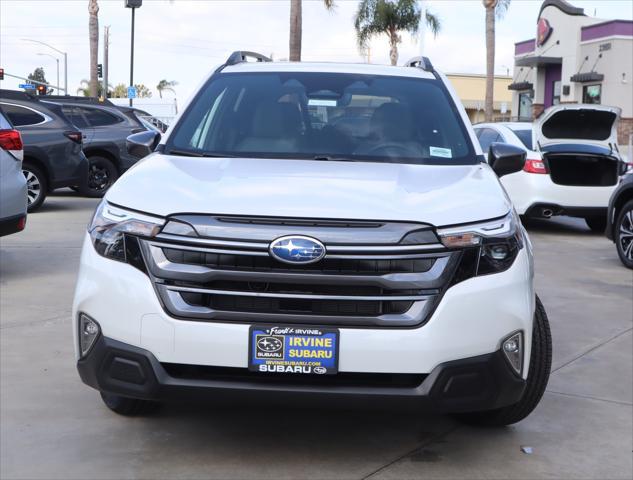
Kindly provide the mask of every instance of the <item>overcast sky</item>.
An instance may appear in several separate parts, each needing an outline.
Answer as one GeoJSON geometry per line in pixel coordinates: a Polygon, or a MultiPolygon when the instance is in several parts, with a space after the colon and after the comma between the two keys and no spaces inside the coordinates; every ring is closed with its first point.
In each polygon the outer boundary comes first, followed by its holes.
{"type": "MultiPolygon", "coordinates": [[[[179,102],[185,100],[214,66],[221,63],[233,50],[253,50],[282,59],[288,56],[288,30],[289,0],[225,0],[146,0],[136,14],[136,40],[135,83],[143,83],[153,90],[161,78],[178,81],[176,91],[179,102]]],[[[25,76],[39,66],[44,67],[49,82],[56,82],[55,59],[37,53],[57,54],[52,49],[22,40],[29,39],[42,41],[68,53],[68,71],[69,93],[75,94],[81,80],[89,77],[88,28],[88,0],[0,0],[0,64],[7,73],[25,76]]],[[[425,0],[424,5],[441,18],[442,29],[437,38],[426,32],[423,49],[437,68],[446,72],[484,73],[485,68],[484,11],[480,0],[425,0]]],[[[353,18],[357,5],[356,0],[337,0],[334,12],[327,12],[321,0],[304,0],[303,27],[303,60],[363,61],[356,48],[353,18]]],[[[99,61],[102,61],[103,25],[110,25],[111,36],[109,81],[112,85],[129,82],[130,26],[130,10],[124,8],[124,0],[100,0],[99,24],[100,30],[99,61]]],[[[513,0],[506,15],[497,25],[497,45],[496,72],[502,74],[512,67],[514,42],[534,37],[540,0],[513,0]]],[[[633,2],[626,0],[572,1],[573,5],[585,8],[585,13],[603,18],[633,19],[633,2]]],[[[378,37],[372,42],[371,62],[389,63],[386,37],[378,37]]],[[[400,62],[420,53],[420,41],[405,34],[400,49],[400,62]]],[[[18,81],[5,77],[1,88],[17,88],[18,81]]],[[[60,61],[60,83],[63,83],[63,62],[60,61]]]]}

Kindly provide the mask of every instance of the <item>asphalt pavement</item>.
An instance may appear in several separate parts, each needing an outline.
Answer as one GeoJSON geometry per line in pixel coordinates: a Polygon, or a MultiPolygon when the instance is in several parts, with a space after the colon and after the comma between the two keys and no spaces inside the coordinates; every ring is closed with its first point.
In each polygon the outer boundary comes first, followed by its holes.
{"type": "Polygon", "coordinates": [[[353,410],[286,408],[256,405],[168,405],[151,417],[121,418],[103,406],[97,392],[81,384],[74,365],[70,313],[83,233],[97,201],[64,193],[49,197],[41,211],[29,216],[26,232],[0,239],[0,479],[238,478],[243,479],[360,478],[451,478],[632,478],[633,438],[633,272],[620,265],[613,244],[601,235],[591,233],[581,220],[565,218],[530,222],[528,227],[535,250],[537,288],[550,318],[554,344],[553,372],[544,399],[529,418],[511,427],[484,429],[465,426],[448,417],[411,412],[376,410],[367,405],[353,410]]]}

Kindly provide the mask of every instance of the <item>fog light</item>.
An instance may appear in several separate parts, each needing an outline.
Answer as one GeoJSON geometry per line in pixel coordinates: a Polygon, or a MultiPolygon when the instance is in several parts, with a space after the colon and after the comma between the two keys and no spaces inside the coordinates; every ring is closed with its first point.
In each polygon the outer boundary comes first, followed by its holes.
{"type": "Polygon", "coordinates": [[[512,368],[517,374],[521,375],[522,371],[523,357],[523,336],[522,332],[516,332],[502,342],[502,349],[505,356],[512,368]]]}
{"type": "Polygon", "coordinates": [[[79,318],[79,342],[81,357],[83,357],[88,353],[98,337],[100,332],[100,327],[98,323],[88,316],[82,313],[79,318]]]}

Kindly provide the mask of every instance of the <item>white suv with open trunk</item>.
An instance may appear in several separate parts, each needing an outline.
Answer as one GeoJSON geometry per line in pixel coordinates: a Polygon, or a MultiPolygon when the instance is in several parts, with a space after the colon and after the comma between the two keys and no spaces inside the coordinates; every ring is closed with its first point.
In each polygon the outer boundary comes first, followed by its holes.
{"type": "Polygon", "coordinates": [[[404,67],[307,63],[275,63],[258,54],[236,51],[203,85],[165,136],[147,131],[128,137],[129,152],[144,158],[114,184],[98,208],[86,234],[73,310],[77,367],[83,382],[99,390],[108,408],[123,414],[141,413],[164,401],[195,397],[249,396],[261,399],[314,401],[325,406],[334,401],[392,401],[459,415],[467,421],[498,425],[518,422],[534,409],[546,388],[551,362],[551,339],[546,314],[533,289],[533,267],[530,241],[497,178],[523,169],[525,152],[507,144],[492,144],[487,164],[467,117],[449,82],[424,58],[414,59],[404,67]]]}

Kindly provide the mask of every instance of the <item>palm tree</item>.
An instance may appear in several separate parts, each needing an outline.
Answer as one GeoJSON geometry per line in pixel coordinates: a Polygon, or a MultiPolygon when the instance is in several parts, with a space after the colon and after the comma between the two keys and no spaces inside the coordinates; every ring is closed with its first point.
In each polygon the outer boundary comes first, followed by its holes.
{"type": "MultiPolygon", "coordinates": [[[[289,61],[301,61],[302,37],[302,0],[290,0],[290,23],[289,46],[289,61]]],[[[328,10],[332,10],[334,7],[334,0],[323,0],[324,5],[328,10]]]]}
{"type": "MultiPolygon", "coordinates": [[[[406,31],[413,35],[417,34],[422,17],[422,13],[417,0],[361,0],[356,14],[354,23],[357,35],[357,39],[360,51],[366,51],[369,42],[375,35],[386,34],[388,38],[390,47],[390,59],[392,65],[397,65],[398,59],[398,45],[402,40],[399,32],[406,31]]],[[[441,27],[439,18],[427,9],[424,10],[424,20],[436,37],[441,27]]]]}
{"type": "Polygon", "coordinates": [[[496,18],[502,18],[509,5],[511,0],[481,0],[485,9],[486,41],[486,79],[485,106],[485,121],[489,122],[493,120],[493,106],[494,74],[495,52],[495,24],[496,18]]]}
{"type": "Polygon", "coordinates": [[[171,91],[173,92],[175,96],[175,91],[173,87],[174,87],[179,84],[178,83],[177,81],[168,81],[165,79],[161,80],[160,81],[156,87],[157,90],[161,99],[162,99],[162,92],[165,91],[171,91]]]}
{"type": "Polygon", "coordinates": [[[99,8],[97,0],[89,0],[88,8],[89,14],[89,36],[90,58],[90,75],[89,90],[90,96],[97,97],[98,93],[98,77],[97,73],[98,53],[98,14],[99,8]]]}
{"type": "MultiPolygon", "coordinates": [[[[80,83],[80,87],[78,87],[76,91],[78,95],[82,95],[86,97],[91,97],[90,82],[86,79],[82,79],[80,83]]],[[[103,84],[99,81],[97,91],[97,97],[104,97],[103,92],[103,84]]],[[[111,84],[108,84],[108,92],[111,93],[113,88],[111,84]]]]}

